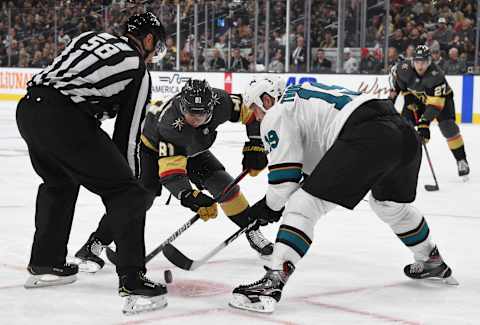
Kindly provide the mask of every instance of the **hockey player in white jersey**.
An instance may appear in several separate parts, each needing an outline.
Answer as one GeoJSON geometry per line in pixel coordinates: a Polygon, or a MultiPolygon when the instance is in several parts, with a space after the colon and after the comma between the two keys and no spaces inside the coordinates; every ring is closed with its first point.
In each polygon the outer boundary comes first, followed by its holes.
{"type": "Polygon", "coordinates": [[[233,290],[233,296],[230,305],[237,308],[260,312],[273,312],[276,304],[280,299],[283,288],[298,262],[307,252],[313,240],[314,228],[320,217],[339,205],[352,210],[370,190],[369,203],[372,209],[413,253],[415,262],[404,267],[404,273],[412,279],[436,278],[451,284],[459,284],[451,275],[452,271],[444,262],[431,238],[428,225],[421,213],[410,204],[415,199],[418,175],[421,161],[421,145],[414,129],[403,120],[388,100],[380,100],[370,95],[358,93],[338,86],[330,86],[319,83],[308,83],[288,87],[280,97],[276,80],[268,78],[262,78],[251,82],[244,99],[261,122],[261,134],[269,159],[268,189],[265,197],[252,207],[255,216],[264,216],[258,220],[263,224],[278,221],[283,214],[282,222],[279,228],[270,267],[265,267],[267,272],[263,278],[251,284],[239,286],[233,290]]]}

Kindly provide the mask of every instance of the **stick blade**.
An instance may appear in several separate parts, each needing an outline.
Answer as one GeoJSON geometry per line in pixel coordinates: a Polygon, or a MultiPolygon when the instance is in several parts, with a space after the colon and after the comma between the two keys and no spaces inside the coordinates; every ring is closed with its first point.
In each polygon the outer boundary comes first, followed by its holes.
{"type": "Polygon", "coordinates": [[[439,189],[440,188],[436,185],[424,185],[425,190],[428,191],[438,191],[439,189]]]}
{"type": "Polygon", "coordinates": [[[106,255],[108,259],[112,264],[117,265],[118,263],[118,258],[116,253],[113,249],[108,246],[106,248],[106,255]]]}
{"type": "Polygon", "coordinates": [[[173,264],[181,269],[186,270],[191,270],[192,265],[193,261],[187,257],[177,249],[177,248],[170,244],[167,244],[163,249],[163,253],[166,258],[173,264]]]}

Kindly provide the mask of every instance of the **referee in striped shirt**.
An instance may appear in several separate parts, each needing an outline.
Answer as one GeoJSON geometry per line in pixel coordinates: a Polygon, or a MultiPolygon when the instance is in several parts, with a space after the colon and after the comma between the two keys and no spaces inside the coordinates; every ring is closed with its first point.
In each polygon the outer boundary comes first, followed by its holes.
{"type": "Polygon", "coordinates": [[[138,287],[155,295],[167,290],[156,284],[145,286],[145,276],[143,226],[137,221],[151,205],[146,191],[138,182],[139,165],[137,157],[141,123],[151,94],[151,78],[146,66],[156,54],[165,50],[165,30],[158,18],[150,12],[129,17],[123,37],[117,37],[107,33],[86,32],[73,39],[61,54],[46,68],[29,80],[27,94],[19,102],[16,113],[17,123],[21,135],[27,144],[32,165],[43,181],[38,190],[35,217],[35,232],[28,270],[31,275],[25,286],[30,287],[63,284],[75,281],[78,266],[66,263],[67,247],[74,211],[80,185],[100,196],[106,208],[108,221],[120,258],[117,269],[120,279],[120,286],[125,285],[134,295],[138,287]],[[113,139],[100,128],[100,120],[116,117],[113,139]],[[41,281],[42,275],[56,275],[59,281],[41,281]]]}

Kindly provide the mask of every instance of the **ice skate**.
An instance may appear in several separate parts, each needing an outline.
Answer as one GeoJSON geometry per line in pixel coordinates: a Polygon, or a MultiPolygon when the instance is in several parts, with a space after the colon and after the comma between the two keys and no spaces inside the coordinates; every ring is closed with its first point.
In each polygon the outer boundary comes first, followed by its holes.
{"type": "Polygon", "coordinates": [[[458,174],[462,179],[465,183],[466,180],[467,182],[469,178],[468,176],[470,172],[469,164],[468,163],[466,159],[464,159],[457,161],[458,173],[458,174]]]}
{"type": "Polygon", "coordinates": [[[125,315],[131,315],[151,311],[162,309],[167,306],[167,298],[166,300],[167,289],[165,285],[158,283],[156,283],[146,278],[144,272],[136,272],[121,276],[119,280],[119,295],[126,298],[122,311],[125,315]]]}
{"type": "Polygon", "coordinates": [[[412,264],[405,266],[404,271],[407,276],[413,279],[421,279],[440,280],[445,283],[451,285],[459,285],[458,281],[452,276],[452,271],[450,267],[444,262],[436,247],[430,252],[428,261],[418,261],[412,264]]]}
{"type": "Polygon", "coordinates": [[[71,264],[67,263],[61,266],[37,266],[29,265],[27,268],[28,272],[31,274],[24,285],[25,288],[28,289],[51,286],[63,285],[75,282],[77,278],[76,275],[78,272],[78,266],[75,264],[71,264]]]}
{"type": "Polygon", "coordinates": [[[267,272],[263,278],[258,281],[248,285],[243,285],[236,287],[233,291],[233,296],[229,304],[232,307],[262,313],[272,313],[275,309],[275,305],[280,301],[282,290],[289,277],[293,272],[295,268],[291,262],[288,261],[283,264],[283,270],[272,270],[266,267],[267,272]]]}
{"type": "Polygon", "coordinates": [[[248,240],[250,245],[253,249],[259,253],[262,258],[269,258],[273,252],[274,246],[269,240],[267,240],[259,229],[255,229],[257,230],[251,230],[246,233],[247,240],[248,240]]]}
{"type": "Polygon", "coordinates": [[[94,273],[102,269],[105,264],[104,260],[99,257],[105,246],[95,237],[95,233],[92,233],[87,241],[80,249],[75,255],[75,261],[78,265],[81,272],[94,273]]]}

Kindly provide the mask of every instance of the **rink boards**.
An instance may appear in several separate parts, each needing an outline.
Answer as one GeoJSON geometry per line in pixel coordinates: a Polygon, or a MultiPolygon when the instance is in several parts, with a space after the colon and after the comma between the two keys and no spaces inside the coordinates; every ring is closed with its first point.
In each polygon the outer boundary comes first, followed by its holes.
{"type": "MultiPolygon", "coordinates": [[[[241,93],[255,75],[262,74],[221,72],[217,73],[199,72],[152,72],[152,100],[166,100],[180,91],[184,83],[190,78],[207,79],[212,86],[223,89],[229,92],[241,93]]],[[[347,88],[375,94],[380,98],[386,96],[389,87],[387,75],[363,75],[357,74],[353,75],[339,74],[297,74],[283,73],[276,74],[284,77],[288,84],[301,83],[312,81],[340,85],[347,88]]],[[[446,76],[454,93],[454,97],[457,113],[457,120],[463,123],[480,123],[480,76],[466,75],[446,76]]],[[[16,68],[0,68],[0,101],[18,101],[25,92],[27,82],[40,69],[16,68]]]]}

